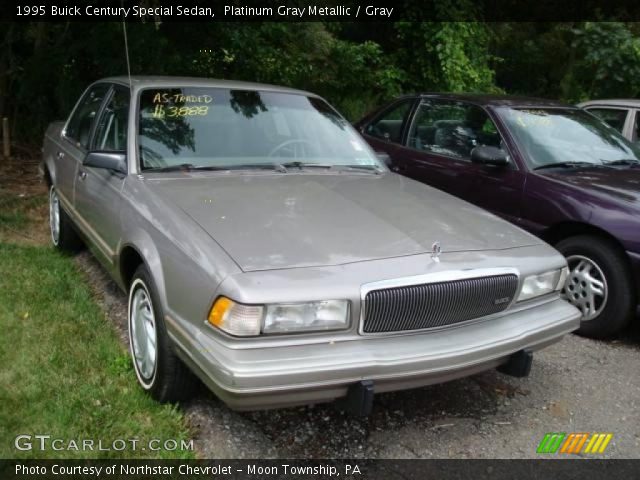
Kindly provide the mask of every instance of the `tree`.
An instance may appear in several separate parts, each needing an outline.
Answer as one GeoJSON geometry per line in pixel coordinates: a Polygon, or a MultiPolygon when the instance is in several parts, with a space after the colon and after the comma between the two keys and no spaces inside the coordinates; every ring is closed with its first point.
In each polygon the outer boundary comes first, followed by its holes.
{"type": "Polygon", "coordinates": [[[640,93],[640,38],[633,35],[629,27],[621,22],[586,22],[572,29],[573,37],[571,44],[573,51],[563,83],[563,97],[569,100],[578,101],[594,98],[613,97],[634,97],[640,93]]]}

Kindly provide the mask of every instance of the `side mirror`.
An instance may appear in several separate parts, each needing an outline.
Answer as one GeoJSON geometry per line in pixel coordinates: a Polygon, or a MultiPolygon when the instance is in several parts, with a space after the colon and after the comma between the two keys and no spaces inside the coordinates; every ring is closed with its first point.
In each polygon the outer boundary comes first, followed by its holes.
{"type": "Polygon", "coordinates": [[[127,172],[126,153],[114,152],[92,151],[87,154],[83,162],[83,165],[90,167],[106,169],[126,174],[127,172]]]}
{"type": "Polygon", "coordinates": [[[507,166],[509,163],[509,158],[506,152],[499,148],[491,146],[477,146],[471,152],[471,162],[486,165],[501,167],[507,166]]]}
{"type": "Polygon", "coordinates": [[[385,152],[375,152],[378,159],[379,160],[386,165],[389,169],[393,169],[393,163],[391,157],[385,152]]]}

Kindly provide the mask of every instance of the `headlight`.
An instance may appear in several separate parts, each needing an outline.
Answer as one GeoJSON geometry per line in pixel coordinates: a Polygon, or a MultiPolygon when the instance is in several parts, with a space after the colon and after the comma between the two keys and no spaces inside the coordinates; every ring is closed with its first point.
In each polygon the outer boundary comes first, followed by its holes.
{"type": "Polygon", "coordinates": [[[244,305],[237,303],[225,297],[219,297],[214,304],[209,314],[208,321],[211,324],[230,334],[238,336],[254,336],[260,334],[260,328],[263,315],[263,306],[244,305]]]}
{"type": "Polygon", "coordinates": [[[317,331],[343,329],[348,326],[348,302],[343,300],[330,300],[299,304],[283,304],[267,305],[263,333],[280,333],[304,331],[317,331]]]}
{"type": "Polygon", "coordinates": [[[544,295],[552,292],[561,290],[563,287],[569,270],[565,267],[563,269],[551,271],[536,275],[532,275],[525,278],[517,301],[522,301],[544,295]]]}
{"type": "Polygon", "coordinates": [[[209,323],[232,335],[239,336],[255,336],[260,334],[305,332],[316,331],[338,330],[347,328],[349,323],[349,302],[345,300],[332,300],[304,303],[260,305],[245,305],[237,303],[225,297],[219,297],[213,305],[208,318],[209,323]]]}

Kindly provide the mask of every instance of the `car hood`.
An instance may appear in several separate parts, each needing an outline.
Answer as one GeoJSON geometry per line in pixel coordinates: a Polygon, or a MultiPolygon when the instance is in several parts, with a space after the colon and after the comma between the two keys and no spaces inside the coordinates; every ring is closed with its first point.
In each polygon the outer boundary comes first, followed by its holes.
{"type": "Polygon", "coordinates": [[[198,224],[229,254],[243,271],[334,265],[362,261],[419,254],[432,251],[434,242],[439,241],[443,252],[504,249],[539,244],[540,240],[485,211],[445,193],[396,174],[321,174],[285,173],[232,174],[184,173],[167,178],[148,179],[150,187],[165,199],[175,203],[198,224]]]}
{"type": "Polygon", "coordinates": [[[536,172],[548,177],[583,190],[591,191],[595,193],[604,194],[620,201],[632,203],[640,203],[640,167],[606,167],[599,166],[591,168],[563,169],[558,169],[536,172]]]}

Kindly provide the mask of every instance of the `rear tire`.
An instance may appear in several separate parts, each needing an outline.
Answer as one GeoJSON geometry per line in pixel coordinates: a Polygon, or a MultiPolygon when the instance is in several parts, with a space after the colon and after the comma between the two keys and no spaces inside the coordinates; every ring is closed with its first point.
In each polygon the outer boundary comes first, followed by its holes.
{"type": "Polygon", "coordinates": [[[150,273],[145,265],[140,265],[134,274],[129,288],[128,321],[130,351],[138,382],[153,398],[160,402],[175,402],[190,398],[196,384],[195,377],[176,355],[167,333],[164,321],[164,316],[155,284],[150,273]]]}
{"type": "Polygon", "coordinates": [[[555,246],[567,259],[570,271],[563,293],[566,299],[582,311],[583,317],[578,334],[593,338],[604,338],[614,335],[625,327],[632,318],[635,308],[635,297],[632,277],[624,253],[612,243],[600,237],[592,235],[579,235],[559,241],[555,246]]]}
{"type": "Polygon", "coordinates": [[[82,248],[82,241],[75,230],[71,220],[62,206],[55,188],[52,184],[49,194],[49,219],[51,238],[54,247],[62,251],[69,252],[76,252],[82,248]]]}

